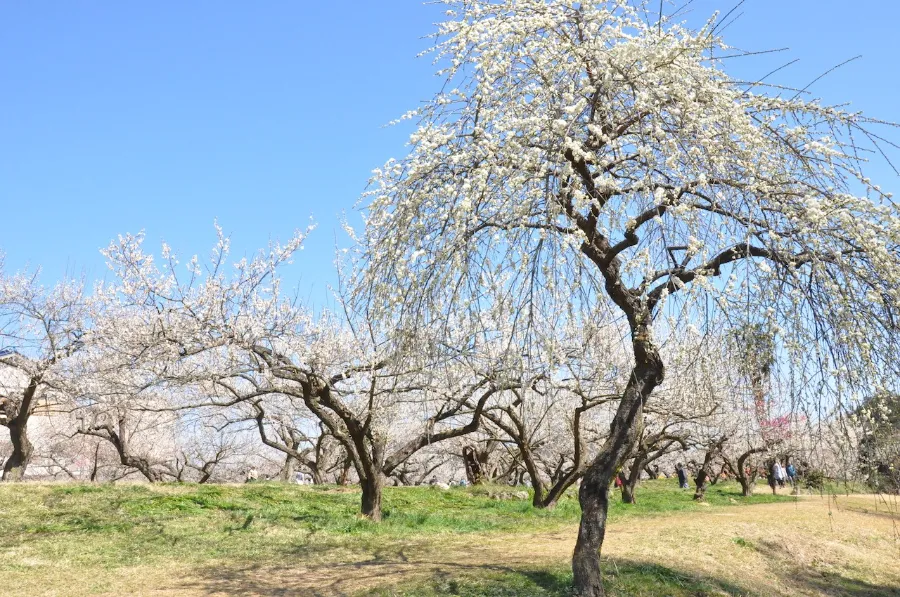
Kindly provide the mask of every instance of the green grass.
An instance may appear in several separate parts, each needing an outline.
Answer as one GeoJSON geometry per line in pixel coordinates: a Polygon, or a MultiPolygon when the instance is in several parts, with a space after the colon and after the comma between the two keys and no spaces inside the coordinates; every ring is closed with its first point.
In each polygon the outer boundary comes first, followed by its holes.
{"type": "MultiPolygon", "coordinates": [[[[177,564],[202,567],[226,561],[258,566],[287,562],[301,556],[307,561],[339,561],[342,553],[366,551],[388,557],[410,547],[440,549],[440,537],[470,533],[513,533],[547,530],[576,524],[581,510],[572,491],[552,510],[535,510],[528,500],[493,500],[483,488],[456,488],[446,491],[429,488],[385,488],[383,523],[374,523],[358,516],[359,492],[354,488],[293,486],[273,483],[228,486],[180,484],[147,485],[29,484],[0,484],[0,571],[31,572],[47,566],[59,571],[70,568],[115,570],[126,566],[177,564]]],[[[762,494],[744,499],[732,483],[709,488],[706,506],[699,505],[671,481],[648,481],[639,488],[637,505],[621,504],[617,491],[612,493],[610,522],[625,518],[788,499],[787,495],[762,494]]],[[[530,575],[519,572],[490,572],[475,579],[446,581],[461,583],[458,594],[442,592],[439,578],[416,589],[408,595],[559,595],[571,582],[565,571],[544,571],[530,575]],[[511,594],[505,587],[519,588],[511,594]]],[[[658,577],[662,571],[628,570],[615,582],[627,587],[628,579],[658,577]]]]}

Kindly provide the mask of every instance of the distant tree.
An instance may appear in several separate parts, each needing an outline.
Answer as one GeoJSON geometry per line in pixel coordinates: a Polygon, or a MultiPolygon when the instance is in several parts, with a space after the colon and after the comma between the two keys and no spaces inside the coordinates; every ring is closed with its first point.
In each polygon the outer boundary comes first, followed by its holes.
{"type": "MultiPolygon", "coordinates": [[[[331,313],[315,319],[304,307],[281,294],[278,269],[300,249],[306,233],[298,233],[290,242],[237,264],[233,271],[226,268],[229,242],[222,232],[205,272],[195,258],[185,274],[171,250],[164,248],[161,268],[143,249],[141,236],[126,236],[111,244],[104,252],[117,280],[101,290],[107,312],[94,334],[103,341],[98,350],[105,353],[106,370],[126,370],[136,380],[124,384],[139,390],[137,408],[146,410],[247,409],[265,445],[303,462],[308,455],[289,433],[285,437],[270,433],[268,407],[276,401],[286,402],[322,424],[343,449],[361,487],[361,512],[373,520],[380,520],[384,479],[421,449],[477,431],[483,411],[494,396],[521,384],[517,378],[506,380],[501,366],[482,366],[481,360],[441,349],[440,343],[428,340],[416,344],[418,351],[394,352],[392,339],[375,331],[372,322],[346,315],[347,324],[331,313]]],[[[118,446],[126,447],[122,434],[105,423],[88,427],[118,446]]]]}
{"type": "Polygon", "coordinates": [[[900,395],[884,391],[874,395],[857,409],[857,416],[861,429],[861,436],[859,442],[859,461],[860,471],[874,490],[892,493],[900,493],[900,395]]]}

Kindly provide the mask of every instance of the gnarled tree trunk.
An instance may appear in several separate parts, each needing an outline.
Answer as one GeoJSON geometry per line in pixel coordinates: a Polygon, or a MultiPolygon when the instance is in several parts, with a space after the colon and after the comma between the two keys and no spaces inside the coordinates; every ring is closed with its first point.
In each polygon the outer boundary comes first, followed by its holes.
{"type": "Polygon", "coordinates": [[[6,401],[4,405],[4,412],[13,452],[4,464],[2,477],[3,481],[17,482],[22,480],[33,453],[33,446],[28,437],[27,428],[30,417],[32,413],[39,382],[38,378],[32,377],[23,392],[21,402],[16,410],[12,401],[6,401]]]}
{"type": "Polygon", "coordinates": [[[27,435],[27,428],[28,416],[21,420],[18,417],[7,424],[13,449],[11,454],[4,464],[3,471],[2,480],[16,482],[22,480],[27,467],[30,462],[33,452],[33,447],[27,435]]]}
{"type": "Polygon", "coordinates": [[[609,487],[615,473],[631,452],[642,430],[644,403],[654,389],[663,379],[664,367],[657,350],[651,342],[648,327],[632,320],[633,342],[636,363],[610,427],[610,433],[600,452],[588,468],[583,478],[579,493],[582,515],[572,562],[576,592],[581,597],[603,597],[605,593],[603,588],[600,561],[600,551],[605,535],[609,501],[609,487]]]}
{"type": "Polygon", "coordinates": [[[286,454],[284,464],[282,468],[280,477],[282,482],[289,483],[293,480],[295,472],[295,468],[296,460],[291,454],[286,454]]]}
{"type": "Polygon", "coordinates": [[[752,496],[754,486],[756,479],[756,467],[751,466],[749,472],[747,469],[747,462],[754,454],[763,453],[768,450],[764,447],[750,449],[741,454],[738,458],[736,464],[728,457],[723,457],[724,463],[731,471],[741,485],[743,498],[752,496]]]}
{"type": "Polygon", "coordinates": [[[636,503],[635,498],[635,493],[642,468],[640,460],[637,456],[631,467],[629,473],[621,487],[621,495],[623,503],[633,504],[636,503]]]}
{"type": "Polygon", "coordinates": [[[470,485],[478,485],[483,483],[485,477],[480,456],[476,448],[467,444],[463,449],[462,453],[467,480],[470,485]]]}
{"type": "Polygon", "coordinates": [[[705,499],[705,492],[709,482],[713,465],[727,438],[723,436],[709,447],[705,453],[704,460],[698,471],[695,481],[696,487],[695,493],[693,499],[699,501],[705,499]]]}
{"type": "Polygon", "coordinates": [[[360,480],[362,492],[361,501],[361,511],[362,515],[376,522],[382,521],[382,499],[383,479],[379,471],[360,480]]]}

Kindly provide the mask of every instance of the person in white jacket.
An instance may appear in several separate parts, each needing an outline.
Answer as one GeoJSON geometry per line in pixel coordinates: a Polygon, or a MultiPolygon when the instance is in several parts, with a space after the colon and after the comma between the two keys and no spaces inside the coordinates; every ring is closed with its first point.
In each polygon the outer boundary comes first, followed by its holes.
{"type": "Polygon", "coordinates": [[[783,467],[780,462],[776,461],[774,465],[774,473],[775,479],[779,487],[784,487],[785,483],[785,472],[783,467]]]}

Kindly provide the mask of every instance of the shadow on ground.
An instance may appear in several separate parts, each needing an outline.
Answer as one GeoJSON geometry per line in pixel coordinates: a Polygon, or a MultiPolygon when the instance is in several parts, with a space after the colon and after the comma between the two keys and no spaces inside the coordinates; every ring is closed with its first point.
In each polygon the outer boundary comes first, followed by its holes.
{"type": "MultiPolygon", "coordinates": [[[[288,569],[208,569],[204,577],[182,587],[210,595],[253,595],[263,597],[298,595],[313,597],[542,597],[572,597],[572,573],[564,568],[516,568],[497,565],[469,565],[457,563],[412,564],[374,559],[366,562],[305,567],[301,574],[288,569]]],[[[664,595],[673,597],[756,596],[753,592],[721,580],[692,575],[653,563],[622,560],[607,560],[603,568],[609,597],[655,597],[664,595]]]]}
{"type": "Polygon", "coordinates": [[[795,579],[796,584],[808,590],[818,594],[836,597],[900,597],[900,587],[878,586],[864,581],[847,578],[837,574],[805,573],[795,579]]]}
{"type": "MultiPolygon", "coordinates": [[[[564,568],[520,568],[497,565],[469,565],[457,563],[409,563],[402,558],[376,559],[361,562],[312,566],[304,565],[302,571],[286,568],[207,569],[205,574],[182,587],[201,594],[269,597],[295,595],[312,597],[572,597],[572,573],[564,568]]],[[[613,597],[760,597],[779,593],[777,585],[788,580],[775,578],[771,587],[743,587],[721,579],[694,575],[654,563],[619,559],[607,559],[604,563],[604,575],[608,596],[613,597]]],[[[792,588],[832,597],[900,597],[900,588],[873,584],[833,574],[809,570],[799,573],[795,570],[789,578],[792,588]]]]}

